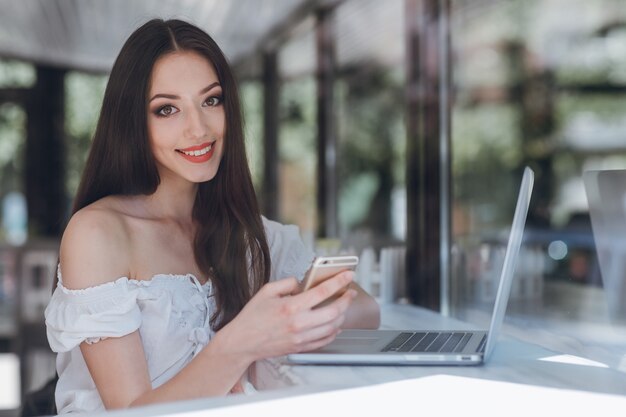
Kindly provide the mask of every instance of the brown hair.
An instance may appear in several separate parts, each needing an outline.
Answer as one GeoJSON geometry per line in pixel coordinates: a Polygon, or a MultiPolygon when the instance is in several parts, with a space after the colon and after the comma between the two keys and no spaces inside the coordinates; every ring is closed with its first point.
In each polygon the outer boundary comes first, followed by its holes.
{"type": "Polygon", "coordinates": [[[73,207],[74,212],[108,195],[124,195],[151,194],[155,192],[160,182],[156,164],[150,148],[147,127],[147,98],[151,73],[155,62],[164,55],[176,51],[195,51],[213,64],[224,93],[225,130],[223,155],[218,172],[212,180],[199,185],[193,209],[193,218],[198,226],[194,242],[195,259],[201,271],[211,279],[215,291],[217,310],[211,318],[211,324],[219,329],[235,317],[255,292],[268,281],[271,265],[269,250],[247,161],[237,85],[229,65],[220,48],[208,34],[195,26],[183,21],[154,19],[139,27],[128,39],[122,48],[112,68],[93,142],[73,207]]]}

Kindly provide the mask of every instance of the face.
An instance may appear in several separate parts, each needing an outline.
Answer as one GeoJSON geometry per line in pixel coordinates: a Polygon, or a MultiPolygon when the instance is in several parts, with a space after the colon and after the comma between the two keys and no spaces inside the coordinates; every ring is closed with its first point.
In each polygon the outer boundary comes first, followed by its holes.
{"type": "Polygon", "coordinates": [[[178,177],[193,183],[205,182],[214,178],[218,170],[223,151],[223,140],[225,128],[225,117],[223,103],[223,92],[213,65],[206,59],[197,53],[184,51],[171,53],[159,58],[153,67],[148,95],[147,122],[151,147],[162,181],[170,177],[178,177]]]}

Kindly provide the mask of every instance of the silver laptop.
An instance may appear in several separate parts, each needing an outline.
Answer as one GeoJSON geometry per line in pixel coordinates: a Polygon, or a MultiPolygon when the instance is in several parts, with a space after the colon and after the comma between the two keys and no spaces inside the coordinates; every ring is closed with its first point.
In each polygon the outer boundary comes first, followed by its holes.
{"type": "Polygon", "coordinates": [[[333,342],[321,349],[314,351],[287,355],[287,360],[294,364],[365,365],[473,365],[482,363],[487,361],[492,352],[502,325],[508,301],[516,263],[520,249],[534,181],[534,173],[528,166],[524,172],[507,247],[489,331],[393,330],[344,330],[333,342]]]}
{"type": "Polygon", "coordinates": [[[596,171],[587,171],[582,174],[589,207],[589,211],[600,272],[610,320],[615,323],[626,324],[626,170],[600,170],[596,171]]]}

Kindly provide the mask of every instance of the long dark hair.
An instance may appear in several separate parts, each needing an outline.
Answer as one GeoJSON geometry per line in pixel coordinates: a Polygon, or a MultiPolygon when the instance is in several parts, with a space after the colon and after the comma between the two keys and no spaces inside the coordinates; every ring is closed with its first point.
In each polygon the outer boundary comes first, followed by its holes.
{"type": "Polygon", "coordinates": [[[193,25],[183,21],[154,19],[139,27],[127,40],[114,63],[105,92],[102,107],[93,142],[73,207],[73,213],[108,195],[148,195],[155,192],[160,182],[157,166],[150,149],[147,127],[147,99],[151,74],[155,62],[164,55],[176,51],[195,51],[213,64],[224,93],[225,128],[223,156],[216,176],[210,181],[199,184],[192,215],[197,227],[194,242],[195,260],[202,273],[211,279],[215,293],[217,310],[211,318],[211,324],[216,328],[221,328],[235,317],[255,292],[268,281],[271,266],[268,246],[247,162],[237,86],[229,64],[218,46],[208,34],[193,25]]]}

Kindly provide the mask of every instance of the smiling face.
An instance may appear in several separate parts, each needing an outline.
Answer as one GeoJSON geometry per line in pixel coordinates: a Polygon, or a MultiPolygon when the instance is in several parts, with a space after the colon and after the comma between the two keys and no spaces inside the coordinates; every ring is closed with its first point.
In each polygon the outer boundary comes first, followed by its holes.
{"type": "Polygon", "coordinates": [[[147,124],[151,147],[162,180],[171,177],[179,177],[194,183],[206,182],[214,178],[218,170],[223,151],[223,140],[225,129],[225,116],[223,102],[223,92],[213,65],[205,58],[195,52],[183,51],[166,54],[157,60],[152,71],[148,95],[147,114],[147,124]]]}

